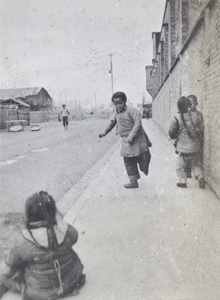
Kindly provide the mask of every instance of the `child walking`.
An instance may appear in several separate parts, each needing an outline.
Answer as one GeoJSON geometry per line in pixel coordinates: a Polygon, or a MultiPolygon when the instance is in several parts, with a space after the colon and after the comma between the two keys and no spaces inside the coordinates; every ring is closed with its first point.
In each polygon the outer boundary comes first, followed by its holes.
{"type": "Polygon", "coordinates": [[[60,116],[62,116],[62,118],[64,129],[68,129],[68,118],[69,112],[66,108],[66,106],[64,103],[62,106],[63,108],[59,115],[60,116]]]}
{"type": "Polygon", "coordinates": [[[122,92],[115,92],[112,97],[112,101],[115,106],[116,110],[114,115],[104,132],[99,135],[100,138],[104,137],[107,134],[117,125],[116,130],[116,134],[120,135],[122,140],[121,149],[121,156],[123,157],[125,166],[130,182],[124,185],[125,188],[139,188],[138,181],[140,177],[138,166],[139,165],[140,170],[146,175],[148,175],[149,166],[151,155],[149,149],[151,143],[148,138],[143,128],[141,120],[141,116],[138,110],[132,107],[126,105],[127,99],[126,94],[122,92]]]}
{"type": "Polygon", "coordinates": [[[78,237],[78,233],[76,229],[64,222],[64,221],[57,209],[53,197],[46,192],[42,191],[33,195],[27,199],[25,207],[26,219],[26,226],[21,235],[20,239],[10,251],[9,255],[5,256],[5,261],[7,268],[7,272],[1,271],[0,281],[2,290],[6,291],[9,289],[22,294],[22,300],[40,300],[57,299],[65,295],[79,290],[85,283],[85,276],[83,273],[83,266],[78,256],[72,248],[77,241],[78,237]]]}

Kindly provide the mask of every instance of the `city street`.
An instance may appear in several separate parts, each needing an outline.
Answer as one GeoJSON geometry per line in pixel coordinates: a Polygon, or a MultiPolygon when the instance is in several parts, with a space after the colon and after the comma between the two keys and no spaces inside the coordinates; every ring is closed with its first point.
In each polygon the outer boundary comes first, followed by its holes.
{"type": "MultiPolygon", "coordinates": [[[[153,144],[151,151],[152,157],[149,176],[147,177],[142,174],[139,183],[139,189],[128,190],[122,186],[128,180],[120,154],[120,143],[116,143],[114,151],[110,149],[104,156],[110,151],[111,155],[104,162],[102,157],[90,170],[93,179],[84,190],[65,215],[65,219],[79,231],[79,239],[74,248],[84,265],[87,281],[85,285],[80,291],[79,295],[65,298],[69,300],[80,299],[101,300],[105,299],[114,300],[220,300],[220,202],[207,185],[206,189],[199,189],[197,181],[193,178],[188,180],[188,189],[176,188],[175,165],[175,154],[173,146],[155,124],[153,120],[144,119],[143,124],[153,144]]],[[[58,207],[62,210],[68,199],[74,198],[79,183],[84,180],[84,175],[74,187],[58,203],[58,207]]],[[[21,300],[16,296],[8,293],[3,300],[21,300]]],[[[110,135],[114,136],[113,131],[110,135]]]]}
{"type": "Polygon", "coordinates": [[[0,300],[49,300],[54,299],[77,300],[220,300],[220,130],[220,75],[220,0],[159,0],[155,1],[105,0],[83,1],[73,0],[33,1],[0,0],[1,40],[0,63],[1,67],[0,88],[0,225],[0,300]]]}
{"type": "Polygon", "coordinates": [[[48,191],[54,198],[57,201],[64,196],[95,163],[115,142],[118,138],[114,133],[101,140],[98,135],[108,123],[108,119],[98,119],[89,117],[89,119],[80,121],[71,121],[68,130],[64,130],[61,122],[54,122],[41,124],[41,131],[31,132],[27,126],[23,132],[13,132],[1,131],[1,156],[0,160],[1,192],[1,212],[23,212],[26,199],[35,192],[42,190],[48,191]]]}

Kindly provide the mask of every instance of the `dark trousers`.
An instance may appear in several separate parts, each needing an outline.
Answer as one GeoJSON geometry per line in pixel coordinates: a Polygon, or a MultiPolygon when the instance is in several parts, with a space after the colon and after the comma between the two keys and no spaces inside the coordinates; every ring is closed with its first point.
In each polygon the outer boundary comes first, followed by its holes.
{"type": "Polygon", "coordinates": [[[63,118],[63,125],[65,128],[68,124],[68,116],[61,117],[63,118]]]}
{"type": "Polygon", "coordinates": [[[140,174],[138,168],[138,164],[140,169],[145,175],[148,175],[149,169],[149,165],[151,157],[150,151],[148,149],[148,151],[143,153],[138,156],[132,157],[124,157],[124,162],[127,173],[130,180],[131,181],[137,180],[140,178],[140,174]]]}

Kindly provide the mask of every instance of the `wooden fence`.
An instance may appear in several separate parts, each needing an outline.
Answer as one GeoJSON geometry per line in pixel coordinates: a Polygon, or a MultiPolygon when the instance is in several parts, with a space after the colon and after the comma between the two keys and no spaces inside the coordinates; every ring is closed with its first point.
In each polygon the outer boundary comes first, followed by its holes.
{"type": "Polygon", "coordinates": [[[16,108],[0,106],[0,129],[4,129],[8,127],[5,121],[14,120],[26,120],[26,124],[25,122],[24,125],[28,125],[52,121],[58,121],[58,113],[56,112],[42,111],[33,111],[21,110],[16,108]]]}

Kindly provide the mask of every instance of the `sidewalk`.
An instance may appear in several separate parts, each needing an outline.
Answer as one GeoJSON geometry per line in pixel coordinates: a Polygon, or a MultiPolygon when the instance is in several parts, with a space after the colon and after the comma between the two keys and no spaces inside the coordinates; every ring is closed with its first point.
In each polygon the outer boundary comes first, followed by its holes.
{"type": "MultiPolygon", "coordinates": [[[[205,190],[199,189],[197,180],[189,179],[187,189],[176,188],[174,147],[157,127],[152,120],[143,120],[144,126],[153,144],[151,151],[152,158],[148,178],[142,172],[139,182],[139,189],[125,189],[123,186],[128,180],[120,153],[120,144],[118,143],[110,150],[110,154],[105,161],[99,162],[99,173],[94,166],[93,179],[71,208],[67,207],[68,212],[65,217],[79,232],[79,240],[74,248],[84,264],[87,281],[77,297],[64,298],[68,300],[74,299],[117,300],[157,300],[161,299],[174,300],[180,299],[189,300],[220,300],[220,202],[207,186],[205,190]]],[[[76,188],[73,187],[66,198],[59,202],[60,207],[72,197],[76,188]]],[[[16,299],[8,294],[4,299],[16,299]]]]}

